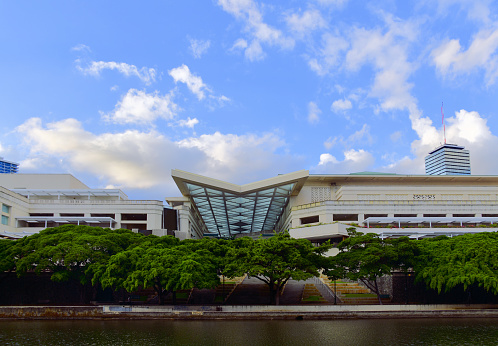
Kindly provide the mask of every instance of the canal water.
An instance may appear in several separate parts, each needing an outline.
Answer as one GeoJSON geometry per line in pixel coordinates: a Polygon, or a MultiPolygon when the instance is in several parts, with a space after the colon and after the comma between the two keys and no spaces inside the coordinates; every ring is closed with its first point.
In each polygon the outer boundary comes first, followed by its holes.
{"type": "Polygon", "coordinates": [[[125,320],[109,321],[0,321],[0,345],[141,345],[322,345],[498,345],[498,319],[383,319],[374,320],[266,321],[212,321],[125,320]]]}

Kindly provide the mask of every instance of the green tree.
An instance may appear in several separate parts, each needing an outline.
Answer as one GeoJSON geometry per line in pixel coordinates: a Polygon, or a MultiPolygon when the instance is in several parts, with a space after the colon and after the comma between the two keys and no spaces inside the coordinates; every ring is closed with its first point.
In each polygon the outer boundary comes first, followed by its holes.
{"type": "Polygon", "coordinates": [[[17,274],[20,276],[29,271],[37,273],[48,271],[52,273],[51,280],[58,281],[76,280],[83,284],[89,282],[100,266],[105,265],[111,256],[124,250],[134,243],[139,241],[143,236],[124,229],[113,230],[97,227],[70,225],[65,225],[58,227],[46,229],[36,234],[18,240],[11,249],[17,274]]]}
{"type": "Polygon", "coordinates": [[[493,294],[498,294],[498,232],[484,232],[476,234],[466,234],[450,238],[446,237],[441,237],[430,239],[425,239],[418,242],[421,253],[416,264],[416,278],[425,282],[429,287],[438,291],[448,291],[460,285],[470,294],[470,287],[475,286],[481,287],[493,294]]]}
{"type": "Polygon", "coordinates": [[[249,238],[242,238],[235,240],[233,245],[228,253],[229,261],[227,265],[227,272],[231,272],[232,276],[247,274],[260,280],[268,285],[270,293],[270,303],[278,305],[281,291],[289,279],[300,280],[305,280],[309,278],[320,274],[320,271],[325,265],[322,254],[331,247],[327,244],[318,247],[314,247],[309,240],[291,238],[288,232],[277,233],[277,234],[271,238],[252,240],[249,238]]]}
{"type": "Polygon", "coordinates": [[[194,243],[190,242],[183,244],[161,244],[156,241],[143,243],[131,249],[112,256],[108,263],[106,270],[100,276],[100,280],[103,287],[125,288],[129,293],[139,289],[152,287],[158,296],[159,304],[164,304],[164,298],[170,292],[175,296],[177,290],[181,290],[195,288],[212,288],[219,284],[219,279],[217,274],[216,257],[209,251],[202,248],[196,249],[194,243]]]}
{"type": "Polygon", "coordinates": [[[330,278],[335,280],[342,277],[346,277],[355,281],[359,280],[378,296],[379,304],[382,304],[380,292],[377,279],[385,275],[389,275],[394,268],[400,268],[406,270],[413,265],[413,258],[416,247],[410,244],[407,237],[393,240],[385,239],[381,239],[378,234],[370,233],[366,234],[357,231],[353,226],[347,229],[349,237],[341,242],[338,246],[340,252],[335,256],[330,258],[329,268],[327,274],[330,278]]]}

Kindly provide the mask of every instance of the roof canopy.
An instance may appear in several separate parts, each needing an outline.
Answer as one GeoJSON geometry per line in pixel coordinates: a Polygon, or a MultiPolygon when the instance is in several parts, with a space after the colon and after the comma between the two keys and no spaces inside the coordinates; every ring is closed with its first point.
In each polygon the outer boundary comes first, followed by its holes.
{"type": "Polygon", "coordinates": [[[172,170],[172,176],[183,195],[189,198],[199,212],[209,232],[223,236],[229,236],[242,233],[254,233],[274,230],[275,226],[282,214],[288,202],[291,195],[297,195],[309,175],[308,171],[304,170],[244,185],[237,185],[178,170],[172,170]]]}

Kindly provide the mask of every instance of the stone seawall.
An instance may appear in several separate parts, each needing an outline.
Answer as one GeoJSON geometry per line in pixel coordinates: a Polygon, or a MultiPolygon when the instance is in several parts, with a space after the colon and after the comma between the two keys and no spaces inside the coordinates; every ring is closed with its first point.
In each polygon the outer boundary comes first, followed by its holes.
{"type": "Polygon", "coordinates": [[[365,305],[347,306],[343,305],[335,306],[325,305],[309,306],[132,306],[108,305],[106,306],[18,306],[0,307],[0,319],[139,319],[164,319],[187,320],[216,319],[321,319],[372,319],[407,318],[498,318],[498,307],[494,305],[392,305],[377,306],[365,305]]]}

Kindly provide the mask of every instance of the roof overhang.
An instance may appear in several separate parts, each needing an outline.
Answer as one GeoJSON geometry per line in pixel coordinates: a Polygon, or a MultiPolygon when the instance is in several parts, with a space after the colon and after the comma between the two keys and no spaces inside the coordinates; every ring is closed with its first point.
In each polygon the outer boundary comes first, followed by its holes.
{"type": "Polygon", "coordinates": [[[229,236],[242,233],[255,233],[274,230],[276,224],[280,218],[291,196],[297,195],[309,176],[307,169],[243,185],[238,185],[179,170],[172,170],[172,176],[183,196],[188,197],[199,212],[209,232],[224,236],[229,236]]]}

